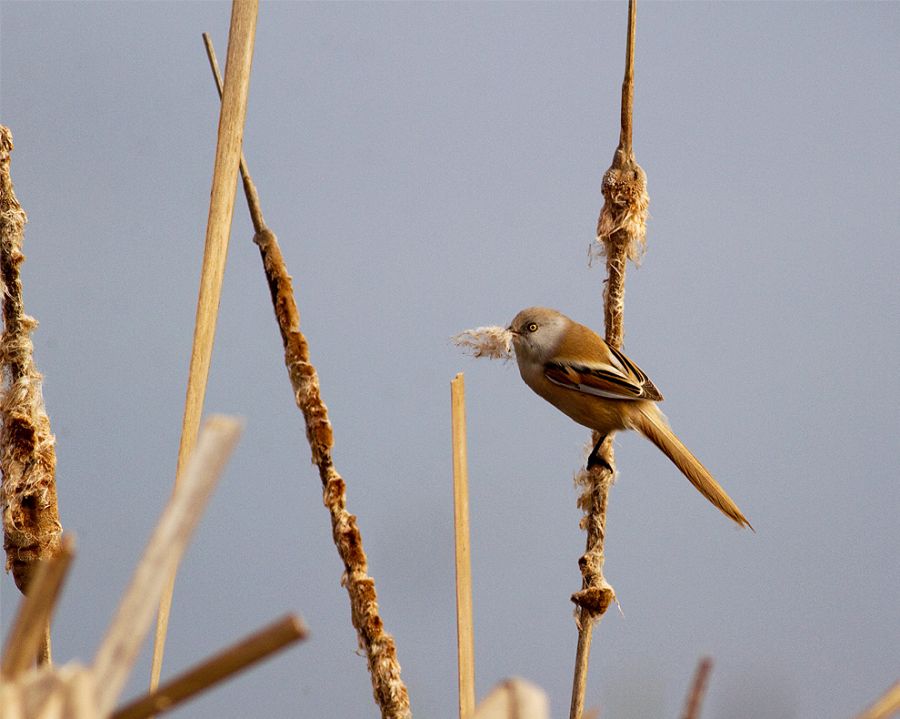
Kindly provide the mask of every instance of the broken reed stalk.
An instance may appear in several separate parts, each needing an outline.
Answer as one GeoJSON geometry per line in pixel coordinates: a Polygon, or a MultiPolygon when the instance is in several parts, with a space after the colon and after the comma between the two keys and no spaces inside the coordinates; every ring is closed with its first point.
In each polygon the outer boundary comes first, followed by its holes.
{"type": "MultiPolygon", "coordinates": [[[[52,434],[42,395],[41,375],[33,363],[33,345],[29,336],[39,323],[25,313],[19,267],[25,258],[22,250],[27,217],[15,194],[10,172],[10,156],[14,147],[11,130],[0,125],[0,289],[2,293],[4,329],[0,344],[0,359],[3,369],[3,390],[0,402],[0,467],[0,511],[2,518],[7,571],[11,570],[17,587],[26,594],[39,562],[51,558],[58,551],[62,529],[59,519],[55,475],[55,438],[52,434]]],[[[50,628],[45,625],[38,661],[50,664],[50,628]]]]}
{"type": "Polygon", "coordinates": [[[474,637],[472,611],[471,568],[468,485],[464,374],[459,372],[451,382],[451,400],[453,467],[455,547],[457,615],[458,665],[459,719],[468,719],[473,716],[475,707],[474,664],[474,637]]]}
{"type": "MultiPolygon", "coordinates": [[[[310,361],[308,343],[300,328],[300,316],[294,296],[291,277],[284,262],[276,236],[267,227],[263,218],[255,187],[244,162],[242,174],[255,233],[253,240],[259,248],[285,353],[285,362],[297,406],[303,415],[313,463],[317,465],[323,488],[323,500],[330,513],[333,539],[345,569],[342,581],[350,597],[352,623],[357,632],[359,647],[365,650],[375,700],[384,718],[403,719],[411,716],[407,689],[401,678],[394,640],[385,630],[379,613],[374,579],[368,576],[367,560],[356,518],[346,510],[346,484],[334,466],[332,455],[333,434],[326,407],[321,397],[317,371],[310,361]]],[[[204,39],[217,87],[221,87],[213,47],[207,35],[204,39]]]]}
{"type": "Polygon", "coordinates": [[[709,677],[712,669],[713,663],[711,657],[704,657],[699,660],[687,697],[684,710],[681,715],[681,719],[699,719],[701,710],[702,702],[706,692],[709,677]]]}
{"type": "Polygon", "coordinates": [[[5,680],[11,680],[30,667],[39,653],[44,637],[45,629],[49,624],[74,554],[74,542],[70,536],[65,536],[62,541],[59,550],[53,557],[39,562],[31,581],[28,592],[20,604],[19,610],[10,630],[3,651],[0,670],[5,680]]]}
{"type": "MultiPolygon", "coordinates": [[[[225,266],[236,191],[236,181],[242,143],[259,0],[234,0],[232,7],[224,95],[221,105],[204,252],[197,305],[195,325],[175,481],[176,485],[196,442],[203,407],[225,266]]],[[[159,683],[177,567],[176,563],[161,598],[155,636],[150,685],[153,690],[159,683]]]]}
{"type": "MultiPolygon", "coordinates": [[[[643,250],[646,232],[645,228],[648,203],[645,174],[635,160],[632,145],[632,130],[634,47],[636,12],[636,0],[629,0],[625,71],[622,87],[620,139],[611,165],[604,176],[602,184],[604,203],[598,222],[597,241],[606,257],[607,279],[604,301],[606,341],[615,348],[620,348],[623,340],[624,283],[627,259],[638,260],[643,250]]],[[[577,504],[585,512],[580,526],[587,531],[586,550],[579,560],[583,581],[581,590],[572,595],[572,601],[577,605],[576,614],[578,637],[570,714],[570,719],[581,719],[583,710],[593,626],[603,615],[615,597],[615,592],[603,576],[606,517],[609,491],[615,477],[612,435],[608,435],[602,445],[600,454],[605,463],[581,470],[576,477],[576,483],[583,488],[577,504]]],[[[595,431],[592,437],[592,444],[601,439],[595,431]]]]}
{"type": "Polygon", "coordinates": [[[873,704],[855,718],[857,719],[888,719],[900,712],[900,680],[894,684],[873,704]]]}
{"type": "Polygon", "coordinates": [[[293,614],[288,616],[258,631],[165,683],[153,692],[128,704],[113,713],[111,719],[142,719],[173,709],[178,705],[265,658],[306,637],[307,631],[301,620],[293,614]]]}
{"type": "Polygon", "coordinates": [[[154,609],[177,566],[203,513],[209,498],[238,440],[242,423],[231,417],[213,416],[205,421],[195,447],[151,536],[94,659],[93,671],[97,687],[96,716],[107,716],[112,710],[120,695],[152,622],[154,609]]]}

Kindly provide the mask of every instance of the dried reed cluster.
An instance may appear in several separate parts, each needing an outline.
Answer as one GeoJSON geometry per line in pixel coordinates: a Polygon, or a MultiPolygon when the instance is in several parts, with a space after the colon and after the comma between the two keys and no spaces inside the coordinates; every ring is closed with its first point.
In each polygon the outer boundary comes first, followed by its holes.
{"type": "Polygon", "coordinates": [[[26,215],[15,195],[10,175],[10,154],[13,149],[12,134],[8,128],[0,126],[0,279],[2,285],[4,330],[0,344],[4,381],[0,412],[2,423],[0,430],[0,468],[2,472],[0,491],[7,570],[11,569],[18,588],[25,593],[38,561],[53,556],[58,549],[62,530],[58,516],[55,476],[55,441],[42,397],[41,376],[33,362],[33,347],[30,336],[38,321],[25,314],[19,268],[24,259],[22,248],[26,215]]]}

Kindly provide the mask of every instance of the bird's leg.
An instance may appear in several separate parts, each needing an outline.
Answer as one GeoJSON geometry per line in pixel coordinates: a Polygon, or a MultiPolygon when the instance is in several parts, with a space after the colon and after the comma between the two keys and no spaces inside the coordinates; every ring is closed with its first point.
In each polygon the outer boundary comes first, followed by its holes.
{"type": "Polygon", "coordinates": [[[606,460],[601,456],[600,452],[601,446],[607,437],[607,435],[602,435],[597,441],[587,459],[587,469],[589,470],[596,466],[600,466],[612,472],[612,468],[606,460]]]}

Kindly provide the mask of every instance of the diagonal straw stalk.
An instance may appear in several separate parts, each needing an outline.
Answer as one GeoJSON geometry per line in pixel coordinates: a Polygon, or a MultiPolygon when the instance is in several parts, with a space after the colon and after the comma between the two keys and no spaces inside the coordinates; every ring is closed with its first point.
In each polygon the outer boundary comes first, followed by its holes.
{"type": "Polygon", "coordinates": [[[878,700],[855,718],[857,719],[889,719],[900,713],[900,680],[891,686],[878,700]]]}
{"type": "MultiPolygon", "coordinates": [[[[246,110],[258,7],[258,0],[234,0],[232,7],[224,97],[221,108],[205,244],[185,405],[176,472],[176,485],[196,442],[207,382],[227,253],[246,110]]],[[[161,597],[156,628],[150,686],[154,690],[158,685],[161,670],[177,566],[176,564],[161,597]]]]}
{"type": "MultiPolygon", "coordinates": [[[[276,236],[267,228],[260,208],[258,196],[242,157],[241,172],[255,233],[254,240],[259,248],[284,348],[286,366],[297,406],[303,414],[313,462],[317,465],[323,489],[323,500],[330,513],[333,539],[345,569],[342,583],[347,589],[351,606],[351,620],[357,632],[359,646],[365,651],[375,700],[385,719],[406,719],[411,716],[407,689],[402,680],[393,637],[385,631],[383,622],[379,614],[374,579],[367,575],[367,560],[356,518],[346,510],[346,484],[334,466],[332,454],[333,434],[327,410],[321,396],[317,372],[310,360],[308,343],[300,328],[300,316],[294,296],[291,277],[284,262],[276,236]]],[[[221,97],[222,91],[215,54],[209,36],[203,35],[211,67],[221,97]]]]}
{"type": "Polygon", "coordinates": [[[308,632],[300,619],[292,614],[268,626],[220,652],[167,682],[156,690],[116,710],[110,719],[143,719],[170,710],[232,676],[293,643],[306,637],[308,632]]]}
{"type": "Polygon", "coordinates": [[[62,541],[59,549],[54,557],[40,562],[31,580],[28,592],[21,604],[4,646],[0,671],[6,680],[11,680],[29,668],[40,651],[45,629],[49,624],[74,555],[74,540],[68,534],[62,541]]]}
{"type": "Polygon", "coordinates": [[[154,610],[162,593],[180,561],[210,497],[237,442],[241,429],[241,423],[232,417],[214,416],[207,419],[195,447],[150,539],[126,589],[93,662],[93,672],[96,679],[96,716],[105,717],[111,712],[126,682],[152,622],[154,610]]]}
{"type": "MultiPolygon", "coordinates": [[[[605,201],[598,221],[597,240],[606,256],[607,280],[604,302],[606,341],[615,348],[621,347],[624,334],[623,320],[626,259],[638,260],[643,249],[648,200],[645,174],[635,160],[632,145],[633,74],[636,0],[629,0],[625,71],[622,88],[621,121],[620,139],[612,163],[603,178],[602,191],[605,201]]],[[[608,435],[601,447],[600,456],[605,462],[579,472],[575,481],[583,488],[578,503],[585,513],[580,525],[587,531],[586,550],[579,561],[583,580],[581,590],[572,595],[572,600],[576,605],[576,619],[578,638],[570,715],[570,719],[582,718],[593,627],[615,598],[615,592],[603,575],[606,516],[609,491],[615,477],[612,435],[608,435]]],[[[593,433],[592,444],[600,439],[599,434],[593,433]]]]}

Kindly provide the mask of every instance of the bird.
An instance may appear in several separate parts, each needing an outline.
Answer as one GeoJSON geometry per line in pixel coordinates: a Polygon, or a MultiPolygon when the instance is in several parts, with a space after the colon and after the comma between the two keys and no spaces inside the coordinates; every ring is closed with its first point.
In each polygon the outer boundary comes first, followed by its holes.
{"type": "Polygon", "coordinates": [[[621,430],[634,430],[648,439],[666,455],[705,498],[741,527],[752,527],[737,505],[703,465],[671,430],[665,417],[656,404],[664,397],[643,371],[619,350],[610,345],[591,329],[550,308],[531,307],[522,310],[514,318],[508,328],[521,377],[532,390],[576,422],[597,432],[601,436],[588,457],[587,466],[608,465],[600,454],[600,446],[608,434],[621,430]]]}

